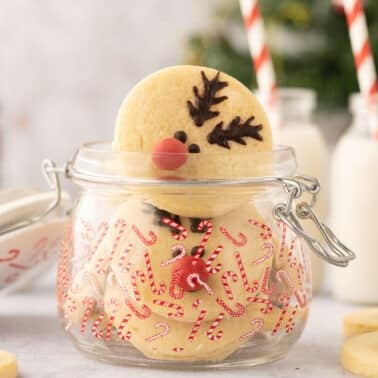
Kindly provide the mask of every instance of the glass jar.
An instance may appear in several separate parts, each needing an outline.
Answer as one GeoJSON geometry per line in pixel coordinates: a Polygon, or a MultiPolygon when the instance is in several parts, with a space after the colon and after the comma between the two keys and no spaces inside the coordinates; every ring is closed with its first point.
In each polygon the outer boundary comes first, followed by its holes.
{"type": "MultiPolygon", "coordinates": [[[[316,94],[313,90],[304,88],[280,88],[278,94],[281,105],[282,127],[273,129],[273,136],[276,143],[293,147],[297,158],[299,171],[318,178],[322,185],[322,193],[318,196],[317,205],[317,214],[324,219],[327,215],[328,177],[327,167],[329,160],[329,155],[327,146],[318,126],[314,123],[313,114],[316,108],[317,102],[316,94]]],[[[317,256],[313,253],[310,258],[312,271],[313,291],[316,292],[321,289],[324,278],[324,262],[317,256]]],[[[315,225],[308,225],[306,230],[311,233],[316,234],[316,230],[315,225]]]]}
{"type": "Polygon", "coordinates": [[[378,142],[371,137],[369,129],[369,111],[367,103],[359,94],[353,94],[350,99],[350,110],[353,117],[351,126],[338,143],[335,149],[332,161],[331,210],[330,222],[339,235],[357,252],[358,260],[344,271],[334,271],[332,275],[332,287],[334,295],[341,300],[364,304],[378,304],[378,256],[375,247],[378,243],[378,236],[375,215],[378,210],[378,198],[376,194],[378,190],[378,142]]]}
{"type": "MultiPolygon", "coordinates": [[[[65,330],[79,349],[97,359],[122,364],[179,368],[250,366],[277,359],[285,355],[300,336],[306,323],[311,299],[311,278],[307,244],[334,264],[345,265],[354,255],[346,249],[340,257],[302,231],[300,219],[316,217],[307,202],[297,206],[297,216],[293,211],[293,201],[310,191],[315,199],[319,189],[316,179],[296,176],[296,163],[293,150],[287,147],[276,147],[274,151],[239,155],[231,158],[252,162],[239,171],[230,163],[230,155],[212,154],[205,157],[207,162],[223,169],[215,169],[213,175],[198,179],[189,173],[151,177],[151,155],[146,153],[112,152],[110,143],[81,146],[74,160],[61,171],[76,184],[79,190],[77,202],[60,256],[57,291],[59,316],[65,330]],[[198,218],[171,213],[170,208],[198,211],[198,203],[201,210],[211,215],[198,218]]],[[[190,155],[194,167],[199,155],[190,155]]],[[[331,232],[320,223],[326,236],[331,232]]]]}

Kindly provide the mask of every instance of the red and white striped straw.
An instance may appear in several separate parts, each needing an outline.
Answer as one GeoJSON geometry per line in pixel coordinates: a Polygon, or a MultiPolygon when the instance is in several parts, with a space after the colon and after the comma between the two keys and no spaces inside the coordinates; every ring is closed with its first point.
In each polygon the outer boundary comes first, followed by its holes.
{"type": "Polygon", "coordinates": [[[240,7],[246,29],[249,48],[255,70],[256,77],[259,90],[263,102],[268,108],[273,126],[277,125],[281,125],[280,119],[279,102],[277,94],[277,83],[271,56],[266,41],[266,36],[264,22],[260,10],[259,4],[257,0],[240,0],[240,7]]]}
{"type": "Polygon", "coordinates": [[[378,82],[369,37],[366,19],[363,8],[363,0],[343,0],[344,9],[346,16],[353,54],[361,93],[367,99],[370,110],[370,126],[372,135],[374,139],[378,140],[378,118],[376,109],[378,90],[378,82]]]}

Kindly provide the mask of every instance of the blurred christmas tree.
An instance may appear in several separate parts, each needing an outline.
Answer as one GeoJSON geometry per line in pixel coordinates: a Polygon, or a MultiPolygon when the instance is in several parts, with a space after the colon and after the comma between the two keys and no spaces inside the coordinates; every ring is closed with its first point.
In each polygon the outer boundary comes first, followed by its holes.
{"type": "MultiPolygon", "coordinates": [[[[300,86],[314,88],[318,93],[321,107],[336,108],[346,105],[349,94],[358,90],[353,58],[343,9],[331,0],[261,0],[260,5],[265,21],[270,45],[278,80],[279,86],[300,86]]],[[[238,0],[224,0],[214,10],[214,16],[208,31],[199,32],[190,36],[187,42],[185,59],[186,63],[215,67],[236,77],[249,87],[255,87],[255,80],[243,25],[238,0]]],[[[377,0],[365,1],[365,6],[373,48],[378,55],[378,11],[377,0]]]]}

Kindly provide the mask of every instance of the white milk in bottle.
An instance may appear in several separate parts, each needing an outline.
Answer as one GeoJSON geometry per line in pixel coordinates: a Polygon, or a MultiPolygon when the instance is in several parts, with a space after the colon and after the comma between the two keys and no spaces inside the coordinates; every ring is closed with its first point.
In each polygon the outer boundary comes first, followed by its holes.
{"type": "MultiPolygon", "coordinates": [[[[322,220],[327,216],[327,202],[328,176],[327,171],[328,157],[328,150],[325,142],[319,129],[312,119],[317,101],[315,92],[309,89],[299,88],[281,88],[278,93],[281,102],[282,122],[283,127],[274,129],[274,143],[292,146],[295,150],[298,163],[298,172],[318,178],[321,184],[322,189],[317,202],[316,211],[322,220]]],[[[311,252],[311,260],[313,284],[313,288],[314,292],[319,291],[323,283],[324,269],[323,261],[311,252]]],[[[311,221],[311,224],[305,224],[305,230],[313,235],[317,235],[318,231],[311,221]]]]}
{"type": "Polygon", "coordinates": [[[334,295],[341,300],[364,304],[378,304],[378,223],[377,219],[378,209],[378,142],[372,139],[369,130],[368,106],[360,95],[352,95],[350,101],[350,109],[353,115],[352,125],[348,131],[340,140],[335,150],[332,161],[331,188],[331,223],[335,232],[346,245],[356,253],[356,259],[350,263],[346,269],[333,269],[332,274],[332,287],[334,295]]]}

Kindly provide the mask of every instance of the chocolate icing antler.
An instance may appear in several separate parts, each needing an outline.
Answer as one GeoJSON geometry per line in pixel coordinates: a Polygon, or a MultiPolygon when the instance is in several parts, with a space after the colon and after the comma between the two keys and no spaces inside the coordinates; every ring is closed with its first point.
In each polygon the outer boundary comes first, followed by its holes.
{"type": "Polygon", "coordinates": [[[241,123],[241,118],[238,116],[233,119],[225,129],[223,129],[223,121],[217,124],[212,131],[208,134],[207,139],[210,144],[216,144],[220,146],[225,148],[230,149],[229,141],[233,141],[242,145],[246,145],[244,138],[249,137],[257,140],[262,142],[263,139],[259,132],[261,131],[263,127],[261,124],[255,125],[250,124],[254,121],[255,117],[253,116],[249,118],[243,123],[241,123]]]}
{"type": "Polygon", "coordinates": [[[219,80],[220,72],[218,72],[213,79],[209,80],[205,75],[204,71],[201,71],[202,80],[204,89],[202,95],[199,94],[198,86],[193,86],[193,92],[195,96],[195,102],[194,106],[191,101],[187,101],[187,105],[189,110],[190,115],[197,127],[203,126],[204,122],[215,117],[219,115],[219,111],[212,111],[211,106],[218,104],[224,101],[229,97],[226,96],[216,97],[216,93],[228,85],[228,83],[219,80]]]}

